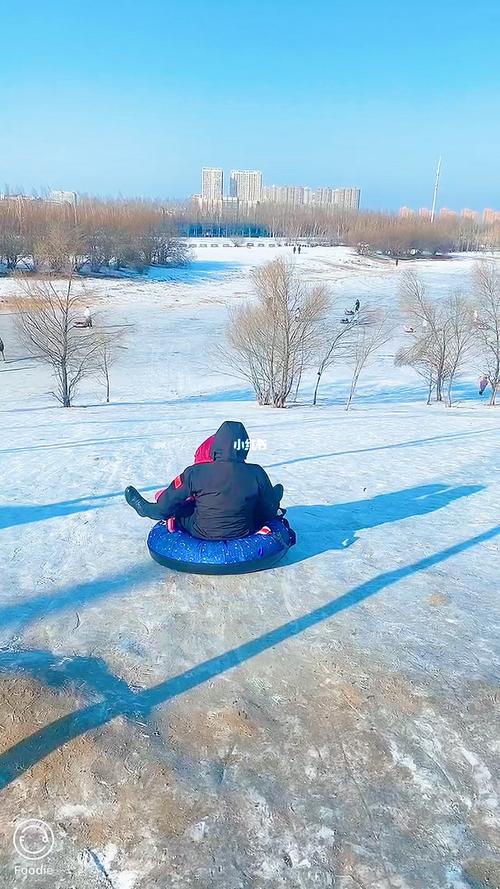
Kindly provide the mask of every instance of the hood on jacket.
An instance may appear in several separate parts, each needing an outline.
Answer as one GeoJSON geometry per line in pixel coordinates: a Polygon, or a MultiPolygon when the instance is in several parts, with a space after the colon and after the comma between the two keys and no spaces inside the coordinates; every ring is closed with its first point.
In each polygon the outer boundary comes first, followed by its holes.
{"type": "Polygon", "coordinates": [[[246,459],[249,447],[249,439],[247,431],[241,422],[233,421],[224,421],[216,432],[210,452],[211,460],[218,461],[237,461],[241,462],[246,459]]]}

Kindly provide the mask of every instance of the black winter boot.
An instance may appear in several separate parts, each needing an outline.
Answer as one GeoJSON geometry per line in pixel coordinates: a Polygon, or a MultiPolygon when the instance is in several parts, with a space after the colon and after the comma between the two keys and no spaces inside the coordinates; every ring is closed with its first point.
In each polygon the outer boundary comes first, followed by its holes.
{"type": "Polygon", "coordinates": [[[161,512],[157,504],[148,501],[132,486],[128,486],[125,491],[125,498],[128,504],[142,517],[147,517],[154,520],[161,520],[162,516],[161,512]]]}

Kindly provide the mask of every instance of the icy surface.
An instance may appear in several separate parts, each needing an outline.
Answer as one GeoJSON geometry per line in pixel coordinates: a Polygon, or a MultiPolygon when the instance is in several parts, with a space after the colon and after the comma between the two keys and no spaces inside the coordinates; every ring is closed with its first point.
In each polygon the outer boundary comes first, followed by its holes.
{"type": "MultiPolygon", "coordinates": [[[[244,381],[220,372],[215,347],[221,338],[228,307],[251,293],[250,268],[291,248],[222,246],[217,249],[195,247],[197,264],[169,278],[85,282],[96,323],[122,326],[128,347],[112,372],[112,404],[104,405],[97,384],[88,380],[70,411],[54,406],[48,370],[25,357],[14,336],[8,298],[17,288],[13,279],[0,280],[0,327],[8,361],[0,366],[1,476],[0,707],[3,736],[0,759],[3,886],[25,885],[13,870],[19,859],[12,846],[13,825],[20,817],[44,817],[55,830],[54,875],[38,876],[40,886],[191,887],[399,887],[405,889],[500,885],[494,850],[498,841],[498,713],[499,468],[500,414],[477,398],[476,383],[481,369],[471,365],[458,385],[456,407],[427,406],[419,378],[392,365],[404,325],[363,377],[352,412],[343,410],[350,375],[345,367],[327,373],[316,408],[310,405],[314,372],[306,381],[298,403],[283,412],[256,406],[244,381]],[[254,456],[280,482],[299,543],[274,571],[246,577],[201,578],[170,573],[151,562],[144,545],[149,525],[127,507],[121,493],[128,482],[149,493],[166,483],[191,461],[195,447],[225,419],[241,419],[267,448],[254,456]]],[[[349,307],[355,298],[397,309],[398,282],[405,265],[358,257],[346,248],[305,248],[296,261],[308,281],[328,281],[349,307]]],[[[447,261],[418,263],[418,270],[436,293],[469,288],[474,258],[459,256],[447,261]]]]}

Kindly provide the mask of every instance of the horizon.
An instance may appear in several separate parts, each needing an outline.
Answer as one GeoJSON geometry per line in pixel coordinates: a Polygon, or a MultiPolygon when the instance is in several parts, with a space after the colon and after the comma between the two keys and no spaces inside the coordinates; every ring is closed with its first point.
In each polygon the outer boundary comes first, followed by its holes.
{"type": "MultiPolygon", "coordinates": [[[[44,200],[51,199],[51,194],[58,192],[69,194],[74,194],[78,201],[86,200],[135,202],[175,204],[189,204],[192,198],[201,198],[201,195],[194,192],[185,196],[148,196],[137,194],[128,194],[106,195],[87,192],[77,192],[73,189],[65,188],[51,190],[49,186],[44,186],[39,188],[25,189],[21,185],[17,191],[5,183],[3,192],[0,191],[0,198],[20,198],[44,200]]],[[[361,190],[361,205],[358,210],[350,211],[362,214],[375,214],[393,216],[418,216],[423,211],[430,213],[432,201],[425,207],[403,205],[394,208],[382,207],[368,207],[362,206],[362,188],[361,190]]],[[[475,212],[479,218],[489,210],[500,214],[500,210],[493,206],[477,207],[450,207],[440,203],[439,196],[436,205],[436,217],[441,214],[460,217],[461,213],[475,212]]],[[[313,203],[296,205],[300,208],[315,207],[324,209],[326,205],[313,203]]],[[[267,202],[263,200],[256,203],[266,206],[267,202]]],[[[280,187],[281,183],[269,183],[273,186],[280,187]]],[[[306,183],[300,183],[299,187],[306,187],[306,183]]],[[[226,185],[224,185],[224,197],[226,197],[226,185]]],[[[354,186],[344,186],[333,187],[347,188],[354,186]]],[[[292,206],[283,203],[281,206],[292,206]]],[[[58,204],[62,201],[57,199],[58,204]]]]}
{"type": "MultiPolygon", "coordinates": [[[[410,18],[395,0],[381,0],[376,9],[366,0],[352,10],[319,0],[311,13],[291,10],[284,0],[276,0],[271,9],[261,0],[241,11],[225,0],[210,8],[196,0],[184,9],[168,10],[157,0],[145,0],[139,20],[132,0],[121,2],[118,24],[115,3],[104,7],[91,0],[81,9],[68,11],[59,0],[51,0],[42,11],[30,0],[24,8],[22,41],[5,39],[0,64],[4,98],[0,142],[0,181],[14,190],[69,190],[94,196],[182,200],[199,191],[202,166],[262,170],[266,185],[355,186],[361,188],[361,209],[395,212],[402,207],[430,207],[438,156],[444,156],[437,207],[482,209],[500,207],[500,178],[497,172],[497,147],[500,142],[500,75],[496,63],[500,10],[494,0],[478,0],[473,9],[463,0],[434,7],[430,0],[422,0],[418,18],[410,18]]],[[[3,14],[4,35],[16,34],[17,14],[12,8],[3,14]]]]}

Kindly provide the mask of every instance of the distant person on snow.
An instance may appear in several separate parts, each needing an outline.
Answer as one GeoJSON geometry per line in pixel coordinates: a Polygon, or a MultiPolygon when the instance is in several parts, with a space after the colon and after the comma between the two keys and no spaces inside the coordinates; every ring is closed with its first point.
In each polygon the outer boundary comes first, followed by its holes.
{"type": "Polygon", "coordinates": [[[297,251],[300,256],[301,250],[301,246],[300,244],[297,248],[297,251]]]}
{"type": "Polygon", "coordinates": [[[5,350],[4,344],[1,338],[0,339],[0,352],[2,356],[3,361],[6,361],[4,348],[5,350]]]}
{"type": "Polygon", "coordinates": [[[170,531],[181,529],[198,538],[218,540],[244,537],[255,533],[277,515],[283,492],[282,484],[273,486],[264,469],[259,464],[249,464],[245,462],[250,444],[248,434],[243,424],[239,422],[227,421],[220,426],[215,435],[205,441],[196,452],[194,465],[189,466],[163,491],[158,494],[156,503],[149,502],[132,486],[126,487],[125,498],[140,516],[158,521],[165,520],[170,531]]]}
{"type": "Polygon", "coordinates": [[[357,312],[359,311],[360,307],[360,301],[361,300],[357,299],[354,306],[354,311],[357,312]]]}
{"type": "Polygon", "coordinates": [[[479,384],[479,395],[482,396],[489,383],[488,375],[484,374],[480,377],[479,384]]]}
{"type": "Polygon", "coordinates": [[[295,245],[293,247],[293,254],[297,253],[296,252],[296,248],[297,249],[295,245]]]}
{"type": "Polygon", "coordinates": [[[93,324],[92,318],[91,311],[89,307],[88,307],[84,310],[85,326],[91,328],[92,328],[93,324]]]}

